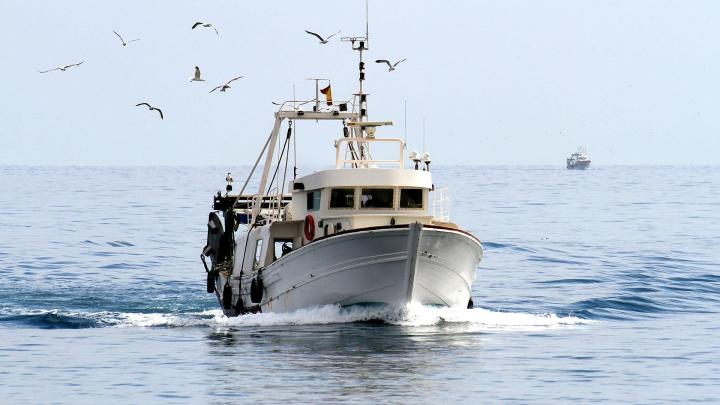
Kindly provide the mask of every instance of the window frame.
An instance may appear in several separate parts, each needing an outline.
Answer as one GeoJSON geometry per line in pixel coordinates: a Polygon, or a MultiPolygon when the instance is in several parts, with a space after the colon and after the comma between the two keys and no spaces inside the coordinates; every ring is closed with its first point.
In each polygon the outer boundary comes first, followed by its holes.
{"type": "Polygon", "coordinates": [[[255,248],[254,260],[253,265],[253,269],[257,269],[263,267],[265,261],[263,257],[262,252],[264,246],[264,242],[262,238],[258,238],[256,241],[255,248]]]}
{"type": "Polygon", "coordinates": [[[425,197],[425,189],[418,187],[399,187],[398,200],[398,210],[422,210],[426,209],[425,202],[426,198],[425,197]],[[405,190],[419,190],[420,192],[421,200],[420,207],[402,207],[402,192],[405,190]]]}
{"type": "Polygon", "coordinates": [[[309,212],[313,211],[318,211],[321,209],[322,189],[317,189],[315,190],[311,190],[306,192],[306,211],[309,212]],[[315,203],[315,199],[314,196],[312,200],[313,202],[313,208],[310,208],[309,204],[307,204],[311,201],[310,198],[314,193],[318,193],[317,206],[315,206],[314,201],[315,203]]]}
{"type": "Polygon", "coordinates": [[[358,198],[358,187],[345,187],[339,186],[341,187],[334,187],[330,188],[330,197],[328,200],[328,209],[335,210],[354,210],[359,205],[357,204],[358,198]],[[333,207],[332,204],[333,195],[332,194],[335,189],[341,190],[339,189],[346,190],[352,190],[353,194],[353,199],[352,206],[348,207],[333,207]]]}
{"type": "Polygon", "coordinates": [[[360,210],[396,210],[396,198],[398,194],[396,192],[397,187],[381,186],[364,186],[360,187],[360,191],[358,195],[358,206],[360,210]],[[363,190],[389,190],[392,192],[391,207],[362,207],[362,196],[364,195],[363,190]]]}

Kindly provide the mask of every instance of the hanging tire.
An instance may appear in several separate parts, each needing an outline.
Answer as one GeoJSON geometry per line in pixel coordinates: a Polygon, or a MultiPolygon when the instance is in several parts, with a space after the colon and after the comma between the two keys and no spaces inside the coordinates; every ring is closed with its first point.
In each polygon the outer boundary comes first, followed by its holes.
{"type": "Polygon", "coordinates": [[[255,304],[260,303],[262,299],[264,286],[262,279],[259,274],[258,277],[254,278],[251,283],[250,290],[250,294],[251,302],[255,304]]]}
{"type": "Polygon", "coordinates": [[[227,310],[231,309],[232,307],[232,290],[231,286],[227,283],[226,283],[223,289],[223,308],[227,310]]]}
{"type": "Polygon", "coordinates": [[[240,294],[237,301],[235,305],[235,310],[236,314],[242,315],[246,313],[246,312],[242,296],[242,294],[240,294]]]}
{"type": "Polygon", "coordinates": [[[210,293],[214,293],[215,291],[215,275],[211,272],[207,272],[207,292],[210,293]]]}

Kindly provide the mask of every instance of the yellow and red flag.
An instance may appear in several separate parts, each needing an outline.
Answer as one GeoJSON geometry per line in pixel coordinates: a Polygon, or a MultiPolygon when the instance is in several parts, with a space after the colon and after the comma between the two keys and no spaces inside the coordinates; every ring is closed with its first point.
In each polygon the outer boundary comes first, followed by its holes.
{"type": "Polygon", "coordinates": [[[329,84],[328,86],[320,90],[320,91],[326,98],[326,102],[328,106],[332,105],[332,94],[331,87],[329,84]]]}

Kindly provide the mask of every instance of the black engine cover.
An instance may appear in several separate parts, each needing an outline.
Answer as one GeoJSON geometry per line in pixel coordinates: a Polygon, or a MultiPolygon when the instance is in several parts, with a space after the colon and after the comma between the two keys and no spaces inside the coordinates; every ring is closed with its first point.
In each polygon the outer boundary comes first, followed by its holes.
{"type": "Polygon", "coordinates": [[[223,260],[226,255],[223,249],[225,234],[222,221],[216,212],[211,212],[208,217],[207,230],[207,243],[203,253],[205,256],[210,257],[213,264],[223,261],[223,260]]]}

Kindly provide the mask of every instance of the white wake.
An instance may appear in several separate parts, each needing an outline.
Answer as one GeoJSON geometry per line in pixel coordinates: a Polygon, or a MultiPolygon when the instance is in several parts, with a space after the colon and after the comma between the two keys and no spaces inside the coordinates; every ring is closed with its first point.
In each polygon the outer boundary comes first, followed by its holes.
{"type": "Polygon", "coordinates": [[[74,323],[89,324],[85,327],[230,327],[234,328],[306,325],[320,325],[365,322],[379,322],[387,324],[412,327],[429,326],[466,326],[468,330],[533,330],[566,327],[591,323],[595,321],[569,316],[558,316],[554,314],[537,314],[517,312],[499,312],[480,308],[470,309],[426,306],[418,304],[412,304],[402,308],[394,308],[383,306],[359,306],[344,308],[333,305],[304,309],[286,313],[265,313],[249,314],[232,318],[225,317],[219,309],[199,312],[171,313],[143,313],[103,311],[97,312],[78,312],[54,310],[32,310],[28,311],[3,309],[0,314],[16,316],[50,318],[44,323],[56,323],[55,318],[63,320],[70,326],[74,323]]]}
{"type": "Polygon", "coordinates": [[[331,305],[315,308],[303,309],[288,313],[267,313],[251,314],[233,318],[228,318],[218,314],[215,319],[220,324],[236,327],[249,326],[262,326],[332,324],[371,321],[380,321],[391,325],[412,326],[427,326],[457,324],[464,324],[476,328],[491,330],[535,330],[586,324],[594,321],[571,316],[561,317],[554,314],[541,314],[502,312],[479,308],[469,309],[426,306],[418,304],[412,304],[403,308],[395,309],[384,307],[357,307],[343,308],[331,305]]]}

